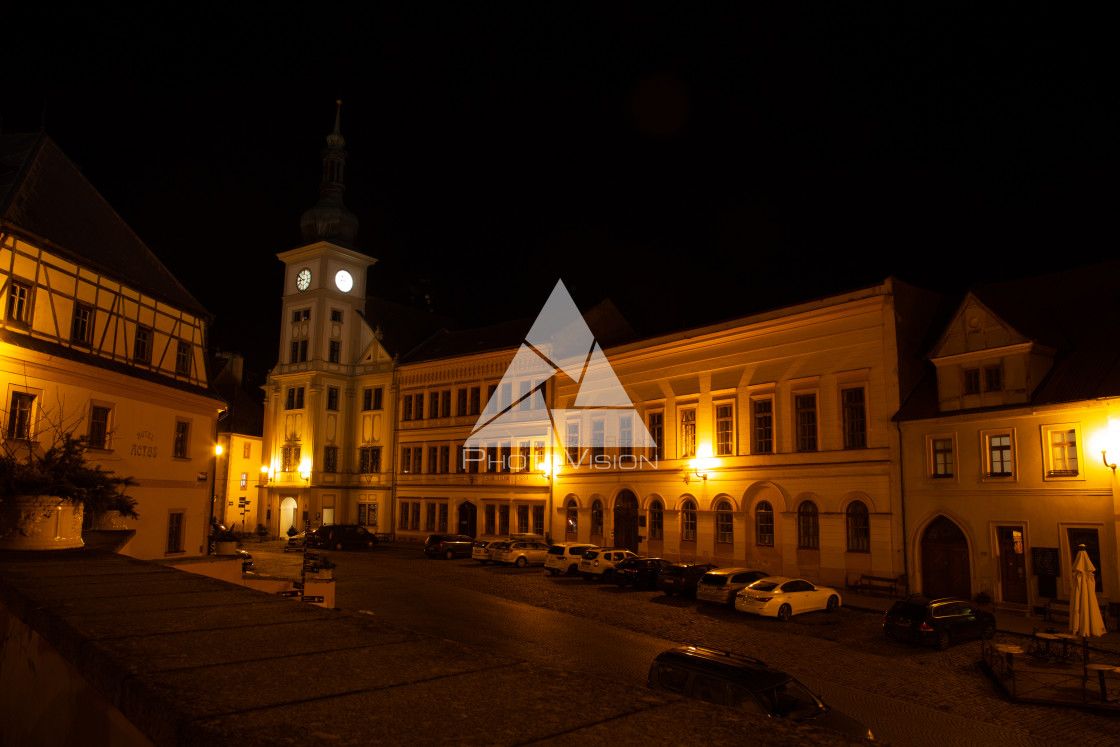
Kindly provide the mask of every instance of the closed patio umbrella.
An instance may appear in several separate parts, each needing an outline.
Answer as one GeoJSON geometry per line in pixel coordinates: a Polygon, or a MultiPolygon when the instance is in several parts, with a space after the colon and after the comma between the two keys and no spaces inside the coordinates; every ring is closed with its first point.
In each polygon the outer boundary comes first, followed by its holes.
{"type": "Polygon", "coordinates": [[[1080,545],[1073,567],[1073,579],[1070,602],[1070,632],[1086,638],[1090,636],[1102,636],[1105,632],[1105,627],[1097,599],[1095,588],[1095,568],[1089,559],[1084,545],[1080,545]]]}

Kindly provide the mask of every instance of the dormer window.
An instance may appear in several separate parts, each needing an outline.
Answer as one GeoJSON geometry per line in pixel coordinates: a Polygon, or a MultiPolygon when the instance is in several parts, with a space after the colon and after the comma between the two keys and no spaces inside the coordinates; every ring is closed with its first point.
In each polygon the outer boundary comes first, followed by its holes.
{"type": "Polygon", "coordinates": [[[998,365],[984,366],[984,391],[989,392],[998,391],[1002,391],[1002,368],[998,365]]]}
{"type": "Polygon", "coordinates": [[[963,377],[963,395],[973,395],[980,394],[980,369],[965,369],[962,371],[963,377]]]}

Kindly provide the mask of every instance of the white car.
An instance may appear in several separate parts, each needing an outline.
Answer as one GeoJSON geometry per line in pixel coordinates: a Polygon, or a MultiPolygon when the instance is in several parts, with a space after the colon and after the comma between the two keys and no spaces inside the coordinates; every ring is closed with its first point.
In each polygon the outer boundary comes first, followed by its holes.
{"type": "Polygon", "coordinates": [[[580,574],[586,580],[600,578],[608,581],[616,564],[624,559],[640,557],[635,553],[622,548],[596,548],[585,551],[580,561],[580,574]]]}
{"type": "Polygon", "coordinates": [[[788,621],[792,615],[810,611],[823,610],[834,612],[841,604],[840,594],[833,588],[813,585],[806,580],[772,576],[754,582],[738,593],[734,605],[737,610],[758,615],[776,617],[782,621],[788,621]]]}
{"type": "Polygon", "coordinates": [[[538,541],[513,541],[508,543],[498,543],[506,545],[495,550],[491,553],[490,561],[506,565],[513,564],[520,568],[530,565],[543,565],[549,548],[548,544],[538,541]]]}
{"type": "Polygon", "coordinates": [[[575,575],[579,573],[579,566],[583,553],[592,549],[596,549],[596,546],[586,543],[576,543],[567,542],[553,544],[549,549],[544,562],[544,568],[554,575],[562,573],[566,575],[575,575]]]}

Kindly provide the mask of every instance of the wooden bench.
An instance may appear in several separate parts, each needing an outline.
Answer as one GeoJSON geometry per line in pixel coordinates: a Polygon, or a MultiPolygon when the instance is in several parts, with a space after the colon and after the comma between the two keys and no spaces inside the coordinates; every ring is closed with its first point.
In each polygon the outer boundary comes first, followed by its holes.
{"type": "Polygon", "coordinates": [[[906,578],[904,573],[896,577],[880,576],[868,574],[861,574],[856,586],[859,591],[864,592],[888,592],[892,598],[898,596],[900,588],[904,589],[906,586],[906,578]]]}

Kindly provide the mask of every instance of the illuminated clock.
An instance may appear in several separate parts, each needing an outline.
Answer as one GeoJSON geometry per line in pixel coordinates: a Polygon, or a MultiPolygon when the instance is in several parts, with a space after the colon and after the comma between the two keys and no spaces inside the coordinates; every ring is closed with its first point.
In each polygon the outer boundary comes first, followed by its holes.
{"type": "Polygon", "coordinates": [[[305,268],[300,270],[297,276],[296,283],[298,290],[303,291],[307,290],[311,283],[312,275],[310,269],[305,268]]]}
{"type": "Polygon", "coordinates": [[[353,279],[350,273],[345,270],[340,270],[336,273],[335,280],[337,288],[344,293],[349,292],[353,286],[353,279]]]}

